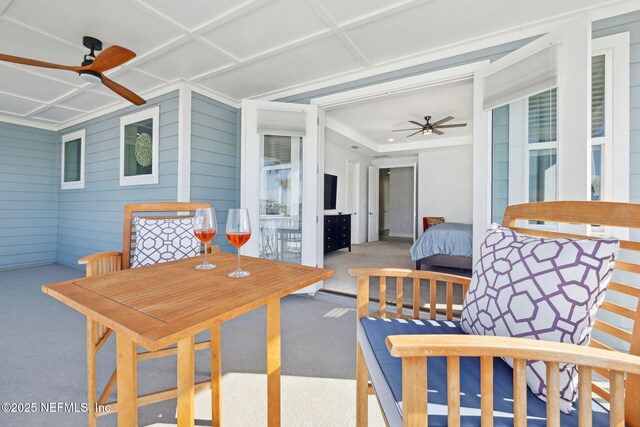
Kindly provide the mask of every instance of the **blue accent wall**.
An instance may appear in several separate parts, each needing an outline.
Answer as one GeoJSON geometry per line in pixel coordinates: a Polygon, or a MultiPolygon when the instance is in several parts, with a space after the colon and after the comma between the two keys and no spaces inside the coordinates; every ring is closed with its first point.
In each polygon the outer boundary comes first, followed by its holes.
{"type": "Polygon", "coordinates": [[[55,260],[56,238],[56,222],[57,196],[56,191],[59,181],[56,171],[57,151],[59,147],[59,138],[55,132],[0,122],[0,270],[34,265],[51,263],[55,260]]]}
{"type": "Polygon", "coordinates": [[[238,179],[239,161],[239,110],[227,105],[194,92],[192,96],[191,185],[191,201],[210,203],[216,210],[219,232],[212,242],[226,251],[235,252],[235,249],[227,241],[224,233],[228,209],[239,206],[239,183],[238,179]]]}
{"type": "MultiPolygon", "coordinates": [[[[85,189],[58,190],[58,208],[56,262],[71,266],[77,266],[77,260],[82,256],[101,251],[122,251],[123,208],[125,204],[160,201],[175,201],[177,197],[178,133],[178,111],[179,105],[178,90],[150,100],[142,107],[131,106],[103,116],[60,131],[58,139],[64,134],[86,128],[86,152],[85,189]],[[150,185],[119,186],[120,118],[131,113],[144,110],[156,106],[160,107],[159,174],[159,183],[150,185]]],[[[56,177],[60,176],[60,150],[58,146],[56,165],[56,177]]]]}

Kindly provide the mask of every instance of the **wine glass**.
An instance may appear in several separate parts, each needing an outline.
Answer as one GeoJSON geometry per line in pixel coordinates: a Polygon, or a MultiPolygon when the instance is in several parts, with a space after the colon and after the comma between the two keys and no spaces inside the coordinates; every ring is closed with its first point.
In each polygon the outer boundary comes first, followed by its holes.
{"type": "Polygon", "coordinates": [[[200,265],[194,267],[199,270],[206,270],[215,268],[217,266],[209,263],[207,259],[207,244],[217,234],[217,224],[215,212],[214,208],[197,208],[194,218],[194,234],[204,245],[204,262],[200,265]]]}
{"type": "Polygon", "coordinates": [[[230,243],[237,248],[237,269],[233,272],[229,273],[228,276],[233,278],[250,276],[250,273],[241,269],[240,264],[240,258],[239,249],[251,238],[251,231],[248,212],[247,209],[230,209],[228,215],[226,225],[226,236],[230,243]]]}

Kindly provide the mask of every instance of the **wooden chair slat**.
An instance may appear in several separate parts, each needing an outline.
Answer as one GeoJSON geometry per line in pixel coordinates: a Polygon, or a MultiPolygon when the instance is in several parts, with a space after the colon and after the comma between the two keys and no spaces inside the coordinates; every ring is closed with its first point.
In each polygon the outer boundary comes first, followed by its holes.
{"type": "Polygon", "coordinates": [[[514,407],[514,427],[526,427],[527,421],[527,402],[526,397],[527,393],[526,372],[526,360],[522,359],[513,359],[513,373],[514,407]]]}
{"type": "Polygon", "coordinates": [[[603,388],[596,384],[592,383],[592,389],[593,393],[594,393],[603,399],[607,401],[610,401],[610,393],[603,388]]]}
{"type": "MultiPolygon", "coordinates": [[[[627,285],[617,282],[611,281],[608,286],[608,290],[611,290],[629,295],[640,299],[640,288],[638,288],[627,285]]],[[[620,261],[616,262],[616,266],[620,263],[618,262],[620,261]]]]}
{"type": "Polygon", "coordinates": [[[579,427],[592,427],[592,370],[587,366],[578,366],[578,415],[579,427]]]}
{"type": "Polygon", "coordinates": [[[625,423],[625,418],[624,391],[625,387],[624,378],[624,372],[616,371],[611,371],[610,392],[611,397],[610,402],[611,406],[610,411],[610,427],[624,427],[625,423]]]}
{"type": "Polygon", "coordinates": [[[489,356],[483,356],[481,359],[481,423],[482,427],[493,427],[493,358],[489,356]]]}
{"type": "Polygon", "coordinates": [[[369,316],[369,309],[368,305],[369,297],[369,276],[361,276],[357,278],[357,305],[358,318],[367,317],[369,316]]]}
{"type": "Polygon", "coordinates": [[[413,316],[415,319],[419,319],[420,315],[420,279],[414,277],[413,282],[413,316]]]}
{"type": "Polygon", "coordinates": [[[589,343],[589,346],[596,348],[605,349],[605,350],[616,351],[611,347],[606,345],[592,338],[589,343]]]}
{"type": "Polygon", "coordinates": [[[379,280],[379,308],[382,319],[386,317],[386,297],[387,299],[386,290],[386,277],[380,277],[379,280]]]}
{"type": "Polygon", "coordinates": [[[640,265],[628,262],[617,260],[615,264],[615,269],[633,273],[640,274],[640,265]]]}
{"type": "Polygon", "coordinates": [[[560,427],[560,407],[559,368],[559,362],[546,362],[546,401],[547,427],[560,427]]]}
{"type": "Polygon", "coordinates": [[[403,403],[403,426],[420,427],[427,427],[427,364],[424,358],[418,357],[414,358],[404,358],[402,361],[402,381],[403,403]]]}
{"type": "Polygon", "coordinates": [[[453,302],[453,286],[452,282],[446,282],[446,316],[447,320],[452,320],[453,316],[452,306],[453,302]]]}
{"type": "Polygon", "coordinates": [[[403,313],[403,278],[401,277],[397,277],[396,280],[396,316],[397,318],[401,318],[403,313]]]}
{"type": "Polygon", "coordinates": [[[437,293],[437,281],[432,279],[429,280],[430,294],[430,319],[432,320],[436,320],[436,315],[437,293]]]}
{"type": "MultiPolygon", "coordinates": [[[[588,236],[576,234],[564,233],[546,230],[524,228],[522,227],[510,227],[510,229],[519,233],[538,237],[549,238],[560,238],[583,239],[598,239],[601,237],[595,236],[588,236]]],[[[620,248],[623,249],[636,251],[640,251],[640,242],[624,240],[620,240],[620,248]]]]}
{"type": "Polygon", "coordinates": [[[635,319],[636,314],[635,310],[630,309],[626,307],[604,300],[600,308],[619,315],[625,317],[629,319],[635,319]]]}
{"type": "Polygon", "coordinates": [[[460,359],[456,356],[449,356],[447,359],[447,396],[448,402],[447,406],[448,410],[448,425],[452,427],[460,426],[460,359]]]}
{"type": "Polygon", "coordinates": [[[632,334],[622,329],[609,324],[598,319],[597,318],[594,324],[594,327],[620,339],[629,343],[631,342],[632,334]]]}

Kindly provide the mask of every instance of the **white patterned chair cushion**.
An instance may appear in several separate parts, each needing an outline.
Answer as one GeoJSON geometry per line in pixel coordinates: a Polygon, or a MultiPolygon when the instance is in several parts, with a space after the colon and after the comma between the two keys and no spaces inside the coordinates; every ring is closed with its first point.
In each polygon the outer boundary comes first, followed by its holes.
{"type": "Polygon", "coordinates": [[[169,219],[148,219],[135,217],[133,221],[137,235],[133,259],[131,266],[133,268],[195,256],[200,253],[200,243],[193,233],[193,218],[169,219]]]}
{"type": "MultiPolygon", "coordinates": [[[[597,312],[604,299],[606,289],[611,277],[619,246],[618,239],[584,240],[564,239],[545,239],[522,235],[494,224],[488,231],[480,250],[480,259],[476,264],[468,292],[463,306],[461,327],[467,334],[505,336],[587,345],[594,325],[597,312]]],[[[569,413],[577,396],[577,369],[575,365],[560,364],[560,407],[563,412],[569,413]]],[[[528,361],[526,373],[528,386],[538,398],[546,400],[546,365],[540,361],[528,361]]],[[[504,360],[512,366],[512,359],[504,360]]]]}

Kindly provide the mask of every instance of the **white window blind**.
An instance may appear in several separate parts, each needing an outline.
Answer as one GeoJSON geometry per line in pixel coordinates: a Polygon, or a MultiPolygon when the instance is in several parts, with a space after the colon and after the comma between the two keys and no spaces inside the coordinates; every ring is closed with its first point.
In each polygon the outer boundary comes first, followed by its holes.
{"type": "Polygon", "coordinates": [[[516,100],[528,97],[547,90],[557,86],[558,73],[557,66],[557,60],[558,50],[557,45],[554,44],[522,60],[496,72],[484,78],[483,108],[487,110],[511,103],[516,100]]]}
{"type": "Polygon", "coordinates": [[[606,132],[605,125],[605,55],[597,55],[592,58],[592,138],[604,137],[606,132]]]}

